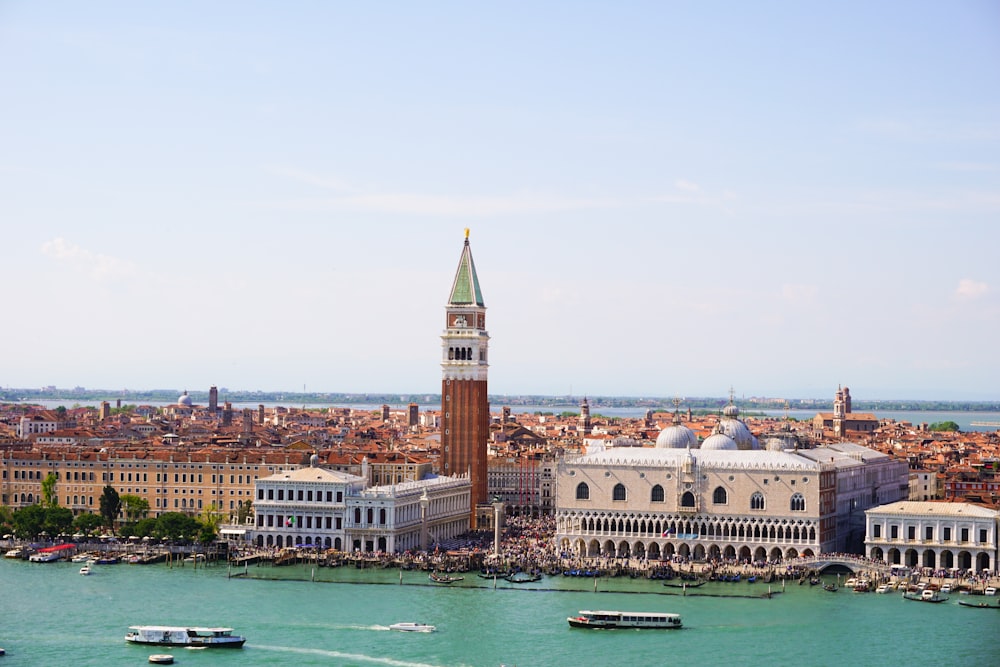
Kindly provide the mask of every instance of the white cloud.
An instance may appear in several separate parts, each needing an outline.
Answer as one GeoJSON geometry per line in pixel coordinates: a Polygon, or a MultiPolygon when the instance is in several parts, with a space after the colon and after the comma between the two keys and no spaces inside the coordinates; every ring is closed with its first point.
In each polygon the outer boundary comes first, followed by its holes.
{"type": "Polygon", "coordinates": [[[697,184],[691,181],[684,179],[678,179],[674,184],[675,188],[688,192],[701,192],[701,187],[697,184]]]}
{"type": "Polygon", "coordinates": [[[969,301],[977,299],[985,295],[989,292],[989,286],[985,283],[976,281],[969,279],[961,279],[954,294],[957,299],[964,301],[969,301]]]}
{"type": "Polygon", "coordinates": [[[98,280],[105,280],[133,276],[136,272],[136,267],[134,263],[114,257],[94,252],[58,237],[42,243],[41,253],[56,261],[65,263],[85,273],[98,280]]]}

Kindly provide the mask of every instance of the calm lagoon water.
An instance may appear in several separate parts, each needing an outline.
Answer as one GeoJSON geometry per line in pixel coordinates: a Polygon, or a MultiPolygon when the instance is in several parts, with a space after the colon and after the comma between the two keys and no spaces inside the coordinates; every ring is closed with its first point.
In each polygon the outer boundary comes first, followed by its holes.
{"type": "Polygon", "coordinates": [[[770,600],[753,597],[767,591],[768,584],[706,584],[698,592],[742,597],[681,596],[656,581],[619,579],[593,581],[550,576],[537,583],[516,586],[467,574],[464,581],[448,586],[431,585],[425,573],[302,566],[283,568],[249,566],[246,577],[229,578],[227,566],[185,567],[116,565],[95,567],[94,576],[79,576],[79,565],[67,563],[40,564],[0,560],[0,646],[8,651],[2,665],[141,665],[155,649],[125,644],[123,637],[130,624],[190,624],[231,626],[249,639],[243,650],[170,650],[179,665],[389,665],[399,667],[457,667],[693,664],[716,665],[989,665],[1000,664],[1000,610],[964,608],[956,604],[958,596],[941,605],[905,601],[895,594],[827,593],[822,588],[789,584],[770,600]],[[680,612],[686,628],[678,631],[590,631],[569,628],[565,618],[583,608],[680,612]],[[402,620],[435,624],[439,631],[429,634],[391,632],[387,626],[402,620]]]}

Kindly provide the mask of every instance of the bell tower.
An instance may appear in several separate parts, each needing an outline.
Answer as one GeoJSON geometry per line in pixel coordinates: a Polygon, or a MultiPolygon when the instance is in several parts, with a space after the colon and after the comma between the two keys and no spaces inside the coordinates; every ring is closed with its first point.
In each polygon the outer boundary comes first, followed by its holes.
{"type": "Polygon", "coordinates": [[[488,353],[489,336],[485,327],[485,308],[469,243],[469,230],[465,229],[464,244],[446,308],[446,327],[442,335],[442,416],[441,425],[442,461],[441,472],[445,475],[469,474],[471,482],[470,528],[476,529],[476,506],[487,503],[487,444],[489,436],[490,417],[487,389],[488,353]]]}

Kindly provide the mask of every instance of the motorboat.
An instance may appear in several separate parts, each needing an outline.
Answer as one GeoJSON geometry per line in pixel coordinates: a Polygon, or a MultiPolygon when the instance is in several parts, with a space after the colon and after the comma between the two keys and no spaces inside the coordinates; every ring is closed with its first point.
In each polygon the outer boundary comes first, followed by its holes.
{"type": "Polygon", "coordinates": [[[992,586],[990,586],[984,589],[984,595],[989,596],[996,596],[997,594],[997,588],[992,586]]]}
{"type": "Polygon", "coordinates": [[[436,627],[432,625],[422,623],[410,622],[400,622],[389,626],[390,630],[405,632],[421,632],[426,633],[435,631],[436,627]]]}
{"type": "Polygon", "coordinates": [[[40,551],[29,556],[28,561],[38,563],[53,562],[58,561],[63,555],[57,551],[40,551]]]}
{"type": "Polygon", "coordinates": [[[25,552],[21,547],[16,547],[5,552],[4,557],[12,559],[21,559],[25,557],[25,552]]]}
{"type": "Polygon", "coordinates": [[[875,591],[878,594],[883,594],[888,593],[891,589],[891,584],[883,583],[878,586],[875,591]]]}
{"type": "Polygon", "coordinates": [[[130,643],[165,646],[180,646],[206,648],[241,648],[246,641],[244,637],[232,634],[234,629],[218,627],[157,626],[131,626],[124,639],[130,643]]]}
{"type": "Polygon", "coordinates": [[[92,571],[89,564],[84,564],[80,569],[78,574],[86,576],[92,574],[92,571]]]}
{"type": "Polygon", "coordinates": [[[612,611],[600,611],[580,610],[577,616],[572,616],[567,618],[569,625],[576,628],[611,629],[681,629],[682,623],[680,615],[675,613],[612,611]]]}

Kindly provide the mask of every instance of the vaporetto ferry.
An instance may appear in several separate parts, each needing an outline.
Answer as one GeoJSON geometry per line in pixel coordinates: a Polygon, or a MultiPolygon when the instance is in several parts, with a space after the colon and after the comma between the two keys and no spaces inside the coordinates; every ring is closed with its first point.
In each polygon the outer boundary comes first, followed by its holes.
{"type": "Polygon", "coordinates": [[[675,613],[638,612],[622,611],[600,611],[580,610],[577,616],[567,617],[570,627],[598,629],[681,629],[682,623],[680,615],[675,613]]]}

